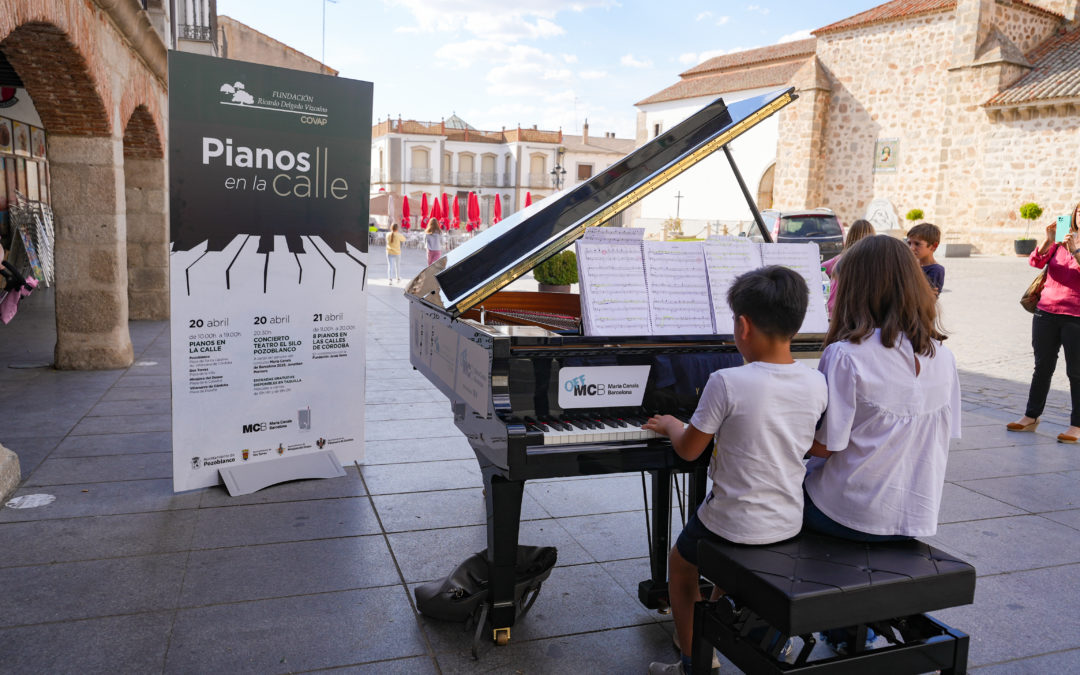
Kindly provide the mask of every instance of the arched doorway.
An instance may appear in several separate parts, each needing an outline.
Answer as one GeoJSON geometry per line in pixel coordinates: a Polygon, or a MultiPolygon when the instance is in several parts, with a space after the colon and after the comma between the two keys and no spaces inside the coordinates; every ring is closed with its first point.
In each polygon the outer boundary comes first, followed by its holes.
{"type": "Polygon", "coordinates": [[[126,215],[126,239],[129,315],[129,319],[161,320],[169,317],[169,278],[168,239],[169,225],[166,213],[162,206],[168,198],[167,169],[162,145],[156,124],[146,105],[139,105],[133,111],[125,128],[123,144],[126,215]]]}
{"type": "Polygon", "coordinates": [[[758,186],[756,202],[759,210],[769,209],[773,207],[773,191],[775,168],[775,161],[763,173],[758,186]]]}

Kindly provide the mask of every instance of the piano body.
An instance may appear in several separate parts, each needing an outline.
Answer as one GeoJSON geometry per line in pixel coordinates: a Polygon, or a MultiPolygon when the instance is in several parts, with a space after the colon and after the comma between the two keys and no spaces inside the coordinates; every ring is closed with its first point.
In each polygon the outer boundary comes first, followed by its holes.
{"type": "MultiPolygon", "coordinates": [[[[639,428],[650,413],[671,413],[688,421],[710,371],[743,364],[731,335],[608,337],[582,335],[577,294],[499,291],[580,237],[588,227],[601,225],[712,152],[724,150],[766,241],[770,238],[725,144],[795,99],[790,88],[728,105],[719,99],[585,183],[540,201],[482,232],[421,272],[405,289],[410,302],[410,362],[451,400],[456,425],[468,439],[481,466],[486,493],[491,618],[496,643],[506,643],[515,617],[513,589],[520,509],[526,479],[644,471],[652,473],[651,579],[640,583],[639,596],[648,607],[658,607],[666,600],[667,558],[670,542],[670,485],[673,471],[691,471],[689,502],[695,506],[704,496],[709,451],[691,465],[677,458],[668,440],[639,428]],[[572,400],[573,377],[590,368],[615,368],[642,378],[644,393],[626,405],[578,408],[572,400]]],[[[820,350],[820,337],[807,336],[794,347],[808,352],[820,350]]]]}

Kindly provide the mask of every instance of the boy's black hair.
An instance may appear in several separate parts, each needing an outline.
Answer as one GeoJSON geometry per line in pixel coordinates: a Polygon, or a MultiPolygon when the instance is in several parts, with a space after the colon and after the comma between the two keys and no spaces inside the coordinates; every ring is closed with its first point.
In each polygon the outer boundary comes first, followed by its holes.
{"type": "Polygon", "coordinates": [[[809,295],[808,287],[801,275],[783,266],[773,265],[750,271],[736,278],[727,293],[727,301],[735,316],[745,316],[762,332],[772,337],[790,339],[796,334],[801,326],[807,310],[809,295]]]}

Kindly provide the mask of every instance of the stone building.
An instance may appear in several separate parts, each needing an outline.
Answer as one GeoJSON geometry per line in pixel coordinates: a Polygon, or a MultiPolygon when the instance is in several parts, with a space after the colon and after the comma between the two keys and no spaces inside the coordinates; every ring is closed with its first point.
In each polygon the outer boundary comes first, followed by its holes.
{"type": "Polygon", "coordinates": [[[1019,205],[1033,200],[1045,208],[1045,216],[1030,227],[1035,235],[1056,215],[1070,213],[1080,196],[1080,178],[1074,158],[1080,149],[1080,35],[1077,0],[895,0],[814,31],[814,52],[784,84],[795,87],[801,98],[778,115],[773,201],[780,208],[831,206],[846,223],[872,212],[882,225],[900,224],[909,209],[922,209],[926,220],[941,225],[948,241],[969,243],[984,253],[1011,253],[1011,241],[1027,231],[1018,214],[1019,205]]]}
{"type": "Polygon", "coordinates": [[[445,193],[452,199],[457,194],[462,216],[469,191],[476,192],[480,200],[482,223],[490,224],[495,196],[499,196],[503,216],[523,208],[527,193],[535,201],[554,193],[557,182],[560,188],[574,187],[634,150],[634,140],[617,138],[611,133],[591,137],[586,121],[582,135],[563,134],[561,130],[540,130],[535,127],[485,131],[474,128],[456,115],[439,122],[422,122],[398,119],[378,122],[372,129],[371,186],[373,194],[389,194],[391,207],[379,215],[377,205],[372,214],[380,224],[393,217],[393,205],[400,206],[401,196],[408,195],[413,226],[419,224],[421,198],[426,193],[431,197],[445,193]]]}
{"type": "Polygon", "coordinates": [[[249,26],[227,16],[221,15],[216,17],[217,54],[224,58],[334,76],[338,75],[338,71],[311,57],[249,26]]]}

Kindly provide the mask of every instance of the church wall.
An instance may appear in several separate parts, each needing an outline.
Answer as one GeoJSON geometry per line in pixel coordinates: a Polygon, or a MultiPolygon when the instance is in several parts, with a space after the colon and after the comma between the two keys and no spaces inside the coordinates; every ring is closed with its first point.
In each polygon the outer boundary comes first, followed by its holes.
{"type": "Polygon", "coordinates": [[[996,27],[1023,52],[1026,53],[1051,36],[1060,23],[1057,18],[1019,5],[998,2],[995,6],[993,20],[996,27]]]}

